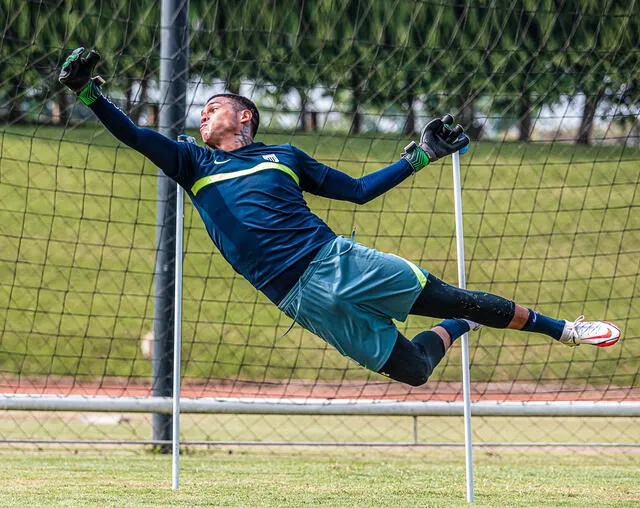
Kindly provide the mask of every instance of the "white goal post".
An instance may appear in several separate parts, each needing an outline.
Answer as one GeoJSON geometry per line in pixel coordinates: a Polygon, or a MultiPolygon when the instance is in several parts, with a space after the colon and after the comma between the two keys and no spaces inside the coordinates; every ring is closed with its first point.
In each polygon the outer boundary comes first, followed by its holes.
{"type": "MultiPolygon", "coordinates": [[[[180,413],[259,414],[302,415],[317,414],[321,415],[420,416],[462,416],[464,412],[464,402],[418,401],[388,401],[357,399],[312,399],[306,398],[292,399],[252,398],[181,398],[180,403],[180,413]]],[[[154,413],[171,414],[173,410],[173,399],[169,397],[134,397],[30,395],[13,395],[1,394],[0,399],[0,411],[61,411],[84,412],[154,413]]],[[[640,417],[640,402],[592,401],[481,401],[471,403],[471,412],[473,416],[521,417],[640,417]]]]}

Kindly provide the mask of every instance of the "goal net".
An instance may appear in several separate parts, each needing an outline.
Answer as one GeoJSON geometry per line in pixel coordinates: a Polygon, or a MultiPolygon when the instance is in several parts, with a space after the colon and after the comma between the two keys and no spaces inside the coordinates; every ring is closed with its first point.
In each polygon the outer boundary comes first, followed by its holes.
{"type": "MultiPolygon", "coordinates": [[[[472,401],[490,404],[519,403],[521,416],[479,417],[474,424],[475,443],[640,444],[637,415],[619,404],[639,403],[640,307],[639,80],[638,10],[634,3],[568,1],[493,3],[319,1],[315,2],[191,2],[189,8],[189,82],[185,125],[195,135],[202,103],[214,92],[230,91],[250,96],[259,106],[262,119],[258,141],[275,144],[292,143],[324,163],[358,177],[393,162],[427,120],[451,111],[471,135],[471,149],[461,159],[467,287],[499,294],[548,315],[571,320],[580,315],[616,322],[623,331],[623,341],[611,348],[567,348],[543,336],[486,328],[470,337],[472,401]],[[569,404],[557,418],[542,418],[526,411],[546,403],[602,403],[589,419],[573,417],[569,404]]],[[[0,325],[0,400],[32,399],[31,410],[7,410],[0,417],[0,441],[150,441],[150,414],[121,408],[114,398],[150,398],[153,389],[154,321],[154,281],[158,236],[174,234],[157,226],[157,169],[139,154],[115,140],[83,105],[57,83],[58,68],[75,46],[96,47],[103,56],[98,72],[106,79],[105,93],[140,125],[156,128],[164,100],[160,93],[160,8],[158,2],[117,0],[88,5],[62,0],[0,1],[0,14],[0,325]],[[43,402],[52,398],[75,404],[75,411],[58,411],[43,402]],[[99,412],[90,402],[107,397],[99,412]]],[[[441,443],[462,442],[462,423],[458,416],[399,416],[392,403],[462,401],[460,347],[454,346],[425,386],[414,389],[363,369],[290,320],[230,268],[212,244],[195,210],[187,203],[185,215],[182,396],[186,399],[239,402],[235,412],[215,406],[212,413],[184,415],[181,439],[190,442],[242,442],[441,443]],[[373,404],[360,415],[308,413],[304,406],[330,401],[373,404]],[[259,414],[262,400],[284,408],[259,414]]],[[[412,261],[452,284],[457,280],[451,159],[437,162],[370,203],[360,206],[305,194],[309,207],[338,233],[412,261]]],[[[407,338],[435,325],[436,320],[414,317],[398,326],[407,338]]]]}

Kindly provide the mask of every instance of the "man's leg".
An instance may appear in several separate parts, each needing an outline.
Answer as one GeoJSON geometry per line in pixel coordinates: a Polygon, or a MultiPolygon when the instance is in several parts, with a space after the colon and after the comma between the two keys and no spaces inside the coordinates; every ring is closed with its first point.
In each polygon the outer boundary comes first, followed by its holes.
{"type": "Polygon", "coordinates": [[[620,329],[611,323],[603,321],[586,322],[582,316],[573,322],[551,318],[516,304],[510,300],[486,292],[466,290],[449,285],[430,274],[427,283],[411,309],[410,314],[442,318],[462,318],[469,319],[486,326],[497,328],[507,328],[545,334],[567,345],[573,346],[584,343],[602,347],[615,344],[620,337],[620,329]]]}
{"type": "Polygon", "coordinates": [[[425,383],[435,368],[444,356],[447,350],[456,339],[468,331],[471,327],[477,330],[478,324],[462,319],[447,319],[440,323],[430,330],[422,332],[416,336],[410,341],[399,332],[394,348],[389,358],[379,372],[395,380],[414,386],[419,386],[425,383]]]}

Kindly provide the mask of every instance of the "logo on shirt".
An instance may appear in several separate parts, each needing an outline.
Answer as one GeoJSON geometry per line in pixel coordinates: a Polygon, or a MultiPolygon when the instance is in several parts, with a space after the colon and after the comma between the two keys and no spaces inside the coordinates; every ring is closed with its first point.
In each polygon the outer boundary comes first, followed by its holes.
{"type": "Polygon", "coordinates": [[[214,164],[224,164],[230,161],[232,159],[227,159],[229,160],[221,161],[217,161],[213,160],[214,164]]]}
{"type": "Polygon", "coordinates": [[[279,162],[280,162],[276,155],[274,154],[267,154],[269,155],[264,155],[262,156],[265,160],[278,163],[279,162]]]}

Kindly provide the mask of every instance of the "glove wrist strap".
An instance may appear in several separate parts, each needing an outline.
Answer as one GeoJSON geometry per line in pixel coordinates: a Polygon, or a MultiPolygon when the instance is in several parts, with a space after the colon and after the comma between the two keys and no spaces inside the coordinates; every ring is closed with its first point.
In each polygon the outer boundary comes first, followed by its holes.
{"type": "Polygon", "coordinates": [[[426,152],[415,142],[412,142],[404,148],[405,151],[400,156],[409,162],[413,169],[414,173],[419,171],[423,168],[429,164],[430,160],[426,152]]]}
{"type": "Polygon", "coordinates": [[[90,106],[102,95],[98,86],[95,82],[94,78],[89,80],[82,90],[78,93],[78,97],[85,105],[90,106]]]}

